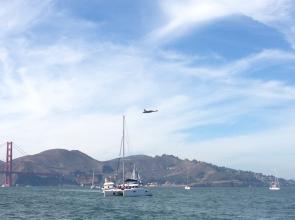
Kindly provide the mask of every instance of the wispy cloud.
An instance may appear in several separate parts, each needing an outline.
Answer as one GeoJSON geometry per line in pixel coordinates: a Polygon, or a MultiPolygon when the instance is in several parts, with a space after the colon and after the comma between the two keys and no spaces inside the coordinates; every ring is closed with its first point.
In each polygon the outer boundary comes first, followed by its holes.
{"type": "MultiPolygon", "coordinates": [[[[292,120],[282,126],[280,126],[253,134],[241,135],[230,137],[226,137],[203,141],[197,144],[191,145],[190,151],[194,152],[206,160],[210,159],[212,161],[218,164],[222,164],[225,166],[234,167],[242,169],[249,169],[249,163],[253,163],[257,172],[262,172],[272,174],[279,171],[280,175],[290,178],[291,168],[288,164],[292,164],[294,155],[293,149],[294,137],[292,134],[294,131],[294,121],[292,120]],[[218,155],[227,155],[221,159],[218,155]],[[211,152],[215,152],[214,156],[209,153],[211,152]],[[285,152],[290,152],[288,157],[285,152]]],[[[292,114],[286,114],[285,117],[290,117],[292,114]]]]}
{"type": "Polygon", "coordinates": [[[30,0],[25,2],[23,1],[11,0],[13,1],[5,1],[1,2],[0,17],[0,21],[1,35],[10,34],[17,34],[28,29],[40,21],[40,19],[45,18],[47,14],[49,14],[51,9],[52,1],[48,0],[40,1],[42,0],[30,0]]]}
{"type": "MultiPolygon", "coordinates": [[[[259,57],[261,63],[265,62],[269,56],[256,55],[223,67],[229,74],[222,77],[211,75],[204,77],[192,74],[187,74],[186,68],[192,73],[199,70],[189,67],[184,62],[176,63],[172,60],[161,61],[157,62],[144,49],[119,46],[112,44],[95,45],[95,49],[85,41],[82,45],[63,42],[58,44],[43,48],[29,48],[27,52],[21,52],[29,55],[18,62],[23,65],[17,68],[11,64],[7,64],[10,69],[15,69],[12,77],[8,77],[13,84],[4,84],[6,98],[2,97],[2,115],[19,114],[26,114],[23,119],[10,120],[3,130],[3,134],[12,135],[17,129],[26,127],[39,132],[44,131],[51,131],[68,136],[73,132],[73,139],[67,139],[62,136],[48,138],[46,134],[39,134],[38,138],[43,136],[41,143],[45,148],[48,139],[53,140],[52,145],[71,143],[70,145],[85,145],[81,140],[86,140],[90,130],[95,131],[105,137],[109,137],[98,125],[106,127],[106,120],[102,117],[119,119],[115,126],[120,126],[119,115],[126,113],[137,120],[132,129],[135,137],[141,137],[140,132],[157,138],[138,139],[136,142],[144,152],[152,146],[156,149],[162,145],[178,145],[185,142],[185,135],[180,130],[200,125],[224,122],[249,112],[271,105],[275,105],[294,98],[294,88],[279,82],[271,81],[267,83],[257,80],[243,80],[236,76],[247,67],[256,66],[258,62],[253,62],[255,56],[259,57]],[[158,115],[143,119],[138,114],[146,104],[160,108],[158,115]],[[75,58],[68,59],[65,51],[70,51],[70,56],[75,58]],[[83,133],[80,129],[82,125],[87,132],[83,133]],[[241,69],[237,68],[240,63],[244,63],[241,69]],[[43,122],[45,127],[39,125],[39,120],[43,122]],[[234,74],[226,69],[235,69],[234,74]],[[64,55],[65,59],[55,59],[64,55]],[[92,125],[91,119],[96,125],[92,125]],[[140,53],[141,58],[137,58],[140,53]],[[190,81],[195,82],[190,85],[190,81]]],[[[99,143],[111,147],[114,151],[117,145],[106,140],[101,142],[94,139],[90,149],[95,149],[95,145],[99,143]]],[[[25,134],[17,139],[35,139],[29,134],[25,134]]],[[[207,68],[209,72],[218,71],[207,68]]],[[[174,148],[176,153],[180,149],[174,148]]],[[[36,145],[41,145],[37,140],[36,145]]],[[[164,148],[159,148],[162,153],[164,148]]]]}
{"type": "MultiPolygon", "coordinates": [[[[31,0],[27,6],[17,1],[5,5],[6,10],[1,11],[0,16],[12,17],[16,10],[20,10],[21,18],[15,20],[9,27],[2,23],[3,32],[1,36],[0,55],[0,119],[1,123],[0,132],[2,139],[12,139],[31,153],[55,147],[79,149],[100,159],[106,159],[117,156],[120,142],[122,113],[127,115],[128,138],[130,145],[130,153],[143,153],[152,154],[171,153],[186,157],[194,158],[247,169],[255,169],[255,164],[262,162],[257,160],[247,167],[237,162],[233,165],[225,162],[231,157],[250,157],[261,155],[261,149],[283,145],[285,150],[290,152],[291,145],[279,139],[292,140],[294,126],[291,120],[287,122],[284,116],[291,117],[294,106],[295,89],[293,84],[277,79],[265,79],[258,76],[248,77],[248,71],[256,69],[262,72],[271,64],[286,65],[293,62],[295,58],[293,51],[266,49],[229,62],[217,54],[213,53],[206,56],[197,54],[189,55],[178,52],[152,47],[141,39],[129,44],[104,40],[99,37],[89,40],[89,33],[94,32],[93,25],[88,26],[87,20],[79,21],[56,8],[54,1],[47,1],[40,5],[31,0]],[[195,128],[220,124],[226,126],[253,113],[263,117],[269,127],[245,133],[232,134],[199,140],[191,137],[195,128]],[[51,28],[56,25],[52,39],[47,40],[48,36],[35,41],[40,35],[40,30],[34,31],[37,26],[45,29],[49,23],[51,28]],[[85,32],[78,33],[70,28],[65,33],[57,31],[72,23],[73,19],[81,26],[86,27],[85,32]],[[159,108],[159,113],[144,115],[140,112],[146,107],[159,108]],[[277,108],[277,118],[268,108],[277,108]],[[222,61],[211,65],[209,60],[222,61]],[[281,136],[274,136],[275,132],[281,132],[281,136]],[[36,4],[41,7],[32,7],[36,4]]],[[[185,4],[171,0],[169,5],[163,0],[162,5],[167,17],[167,23],[153,34],[163,40],[171,33],[181,32],[179,36],[189,30],[192,25],[205,25],[213,19],[237,13],[243,13],[269,23],[275,22],[269,13],[278,13],[281,20],[289,18],[289,13],[285,14],[284,4],[290,1],[276,1],[274,12],[268,9],[269,5],[268,0],[246,5],[240,2],[223,1],[189,1],[185,4]]]]}
{"type": "Polygon", "coordinates": [[[259,0],[246,5],[244,0],[225,0],[219,1],[209,0],[187,0],[183,1],[174,0],[170,1],[161,1],[162,10],[166,16],[166,19],[161,27],[152,32],[151,37],[155,39],[165,39],[165,40],[181,36],[193,28],[201,27],[224,17],[235,15],[241,15],[249,17],[259,22],[276,29],[283,33],[294,48],[294,25],[295,21],[294,12],[295,6],[293,1],[289,0],[259,0]]]}

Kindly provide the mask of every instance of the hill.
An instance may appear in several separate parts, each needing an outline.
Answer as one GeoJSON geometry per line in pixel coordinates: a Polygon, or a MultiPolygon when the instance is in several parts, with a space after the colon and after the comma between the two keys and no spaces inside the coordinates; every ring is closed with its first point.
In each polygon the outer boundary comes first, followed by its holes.
{"type": "MultiPolygon", "coordinates": [[[[120,159],[116,159],[105,161],[98,161],[83,153],[76,150],[52,149],[33,155],[21,157],[13,160],[13,171],[21,172],[13,175],[14,184],[27,185],[48,185],[71,184],[90,184],[92,179],[92,173],[95,172],[95,182],[101,185],[106,177],[112,177],[116,176],[118,180],[122,179],[122,168],[120,159]]],[[[244,171],[231,169],[214,165],[208,163],[195,160],[181,159],[172,155],[164,155],[152,157],[144,155],[136,155],[125,158],[125,168],[127,178],[131,173],[134,163],[142,178],[144,183],[155,182],[162,185],[181,185],[186,184],[187,180],[194,186],[268,186],[271,181],[274,177],[248,171],[244,171]]],[[[287,180],[279,178],[281,185],[286,186],[295,186],[295,181],[291,180],[287,180]]],[[[0,164],[1,170],[4,170],[4,164],[0,164]]]]}
{"type": "MultiPolygon", "coordinates": [[[[194,186],[268,186],[270,182],[274,179],[274,177],[248,171],[244,171],[221,167],[204,162],[195,160],[181,159],[172,155],[165,155],[152,157],[143,155],[139,155],[128,157],[126,159],[125,165],[127,172],[127,176],[130,175],[134,164],[135,164],[146,183],[147,182],[156,182],[160,184],[171,185],[182,185],[186,184],[188,178],[190,184],[194,186]]],[[[110,170],[114,169],[118,163],[118,159],[108,161],[102,163],[110,170]]],[[[279,180],[282,186],[295,186],[295,181],[291,180],[287,180],[280,178],[279,180]]],[[[120,168],[118,172],[122,171],[120,168]]],[[[121,175],[118,176],[120,179],[121,175]]]]}
{"type": "MultiPolygon", "coordinates": [[[[13,177],[15,184],[26,185],[47,185],[70,184],[76,184],[80,181],[83,181],[83,178],[88,178],[90,172],[94,169],[98,169],[100,165],[100,162],[81,152],[77,150],[70,151],[62,149],[53,149],[42,152],[38,154],[21,157],[13,160],[13,171],[25,173],[26,174],[18,174],[13,175],[13,177]]],[[[1,170],[4,170],[4,164],[0,164],[1,170]]]]}
{"type": "Polygon", "coordinates": [[[70,174],[74,172],[79,171],[83,172],[92,170],[93,168],[98,167],[100,163],[96,160],[85,154],[77,150],[70,150],[72,151],[61,149],[51,149],[53,150],[48,150],[35,155],[26,156],[13,160],[13,166],[15,171],[30,172],[52,173],[56,173],[66,175],[70,174]]]}

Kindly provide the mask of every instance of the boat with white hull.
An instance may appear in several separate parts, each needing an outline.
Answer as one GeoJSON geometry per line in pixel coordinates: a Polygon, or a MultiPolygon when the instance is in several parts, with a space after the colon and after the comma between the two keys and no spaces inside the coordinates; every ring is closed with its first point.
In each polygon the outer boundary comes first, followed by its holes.
{"type": "Polygon", "coordinates": [[[271,184],[269,188],[269,190],[273,191],[277,191],[280,190],[280,185],[277,177],[275,177],[275,179],[271,184]]]}
{"type": "Polygon", "coordinates": [[[152,196],[152,194],[150,190],[144,187],[142,183],[138,172],[136,174],[136,170],[135,165],[134,166],[131,178],[125,180],[124,188],[123,192],[123,196],[133,197],[140,196],[152,196]]]}
{"type": "Polygon", "coordinates": [[[104,197],[113,196],[133,197],[144,196],[152,196],[152,194],[150,190],[144,187],[143,186],[141,182],[138,172],[136,176],[136,174],[135,165],[134,167],[131,178],[125,180],[125,128],[125,116],[123,116],[123,134],[121,143],[122,151],[122,168],[123,184],[117,185],[117,186],[112,182],[107,179],[105,181],[103,188],[104,197]]]}
{"type": "Polygon", "coordinates": [[[105,178],[105,182],[102,188],[102,191],[105,197],[110,196],[123,196],[123,194],[122,190],[117,187],[114,182],[111,181],[107,178],[105,178]]]}
{"type": "Polygon", "coordinates": [[[92,176],[92,180],[91,184],[90,189],[96,189],[96,187],[94,183],[94,172],[93,170],[92,176]]]}
{"type": "Polygon", "coordinates": [[[188,185],[187,184],[184,188],[186,189],[184,190],[190,190],[192,188],[188,185]]]}
{"type": "Polygon", "coordinates": [[[126,197],[130,197],[145,196],[152,196],[152,193],[147,189],[140,187],[136,188],[124,189],[123,192],[123,196],[126,197]]]}
{"type": "Polygon", "coordinates": [[[191,188],[191,186],[189,184],[189,177],[187,172],[187,177],[186,181],[187,179],[186,184],[184,188],[186,190],[190,190],[191,188]]]}

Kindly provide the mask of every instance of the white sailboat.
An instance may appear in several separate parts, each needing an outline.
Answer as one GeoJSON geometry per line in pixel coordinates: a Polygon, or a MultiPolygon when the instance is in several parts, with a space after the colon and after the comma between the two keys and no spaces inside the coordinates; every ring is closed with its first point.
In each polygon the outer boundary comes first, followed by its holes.
{"type": "Polygon", "coordinates": [[[184,188],[186,190],[190,190],[191,188],[189,184],[188,183],[188,174],[187,177],[187,183],[184,188]]]}
{"type": "Polygon", "coordinates": [[[273,191],[277,191],[280,190],[280,185],[277,177],[275,177],[275,180],[271,182],[271,186],[270,184],[269,190],[273,191]]]}
{"type": "Polygon", "coordinates": [[[124,187],[123,196],[133,197],[140,196],[152,196],[152,195],[149,189],[143,187],[142,183],[141,182],[140,177],[138,173],[136,175],[135,163],[131,178],[130,179],[126,179],[125,182],[124,187]]]}
{"type": "Polygon", "coordinates": [[[103,189],[104,196],[122,196],[126,197],[147,196],[152,196],[152,194],[149,189],[143,187],[138,174],[136,178],[136,176],[135,165],[131,178],[125,180],[125,116],[123,116],[123,128],[122,143],[121,141],[122,147],[122,169],[123,183],[117,186],[112,182],[108,180],[105,181],[103,189]]]}
{"type": "Polygon", "coordinates": [[[96,187],[94,184],[94,172],[93,170],[92,179],[91,185],[90,189],[95,189],[96,187]]]}

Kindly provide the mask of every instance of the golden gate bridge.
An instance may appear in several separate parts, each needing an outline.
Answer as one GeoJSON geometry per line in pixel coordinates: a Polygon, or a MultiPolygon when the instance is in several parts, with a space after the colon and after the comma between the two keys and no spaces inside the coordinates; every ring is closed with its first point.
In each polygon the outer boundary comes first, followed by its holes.
{"type": "Polygon", "coordinates": [[[22,149],[14,144],[12,143],[14,142],[10,141],[2,144],[0,144],[0,147],[6,146],[6,159],[4,162],[4,166],[2,166],[2,171],[0,168],[0,174],[4,174],[5,176],[4,182],[2,185],[2,187],[9,187],[13,186],[13,183],[12,174],[19,175],[26,175],[30,176],[34,175],[39,176],[44,176],[59,177],[62,175],[55,173],[46,173],[34,172],[30,172],[14,171],[13,168],[13,146],[23,155],[28,155],[22,149]],[[4,171],[3,169],[4,167],[4,171]]]}

